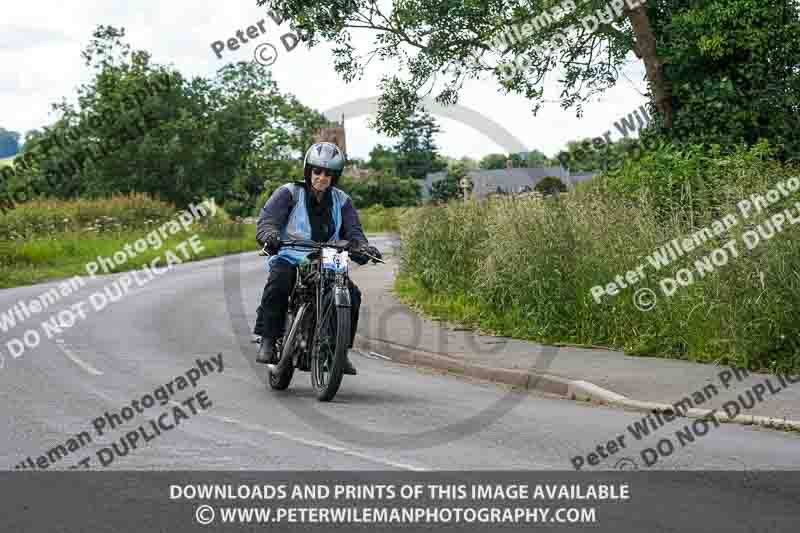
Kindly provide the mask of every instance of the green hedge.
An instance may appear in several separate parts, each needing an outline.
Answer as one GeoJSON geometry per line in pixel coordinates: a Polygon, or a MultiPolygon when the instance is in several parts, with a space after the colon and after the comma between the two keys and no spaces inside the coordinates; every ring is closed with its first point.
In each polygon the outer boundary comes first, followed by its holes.
{"type": "Polygon", "coordinates": [[[21,204],[0,218],[0,240],[22,240],[37,237],[45,237],[67,232],[105,233],[144,229],[155,227],[174,216],[176,209],[172,205],[149,197],[143,194],[132,194],[93,200],[82,199],[76,200],[35,200],[21,204]]]}

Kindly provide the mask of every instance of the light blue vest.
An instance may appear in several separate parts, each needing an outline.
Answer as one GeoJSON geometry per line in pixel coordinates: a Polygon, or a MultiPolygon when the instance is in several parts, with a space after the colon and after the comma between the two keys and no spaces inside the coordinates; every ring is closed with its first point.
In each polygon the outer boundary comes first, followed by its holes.
{"type": "MultiPolygon", "coordinates": [[[[294,206],[289,216],[286,226],[281,229],[281,240],[311,240],[311,227],[305,201],[305,187],[289,182],[280,188],[288,188],[292,195],[294,206]]],[[[334,234],[328,242],[334,242],[340,239],[340,232],[342,221],[341,211],[349,196],[341,190],[334,187],[332,190],[333,216],[335,228],[334,234]]],[[[267,258],[266,269],[269,273],[271,262],[280,257],[295,265],[299,264],[307,258],[312,252],[311,250],[295,248],[282,248],[277,255],[267,258]]]]}

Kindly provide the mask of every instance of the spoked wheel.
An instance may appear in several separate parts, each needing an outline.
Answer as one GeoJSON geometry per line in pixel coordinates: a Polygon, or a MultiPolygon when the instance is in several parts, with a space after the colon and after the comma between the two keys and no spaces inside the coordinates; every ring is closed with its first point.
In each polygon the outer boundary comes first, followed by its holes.
{"type": "Polygon", "coordinates": [[[339,389],[342,379],[350,335],[350,309],[346,307],[336,307],[333,295],[333,291],[329,291],[323,299],[321,318],[318,341],[314,347],[311,365],[312,385],[320,401],[331,401],[339,389]]]}

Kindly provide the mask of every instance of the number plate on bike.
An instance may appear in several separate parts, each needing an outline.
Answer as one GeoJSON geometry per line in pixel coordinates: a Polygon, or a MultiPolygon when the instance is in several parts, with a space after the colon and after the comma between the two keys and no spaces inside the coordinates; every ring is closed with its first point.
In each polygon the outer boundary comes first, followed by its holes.
{"type": "Polygon", "coordinates": [[[348,252],[344,251],[342,252],[338,252],[334,249],[330,248],[323,248],[322,254],[323,264],[323,268],[331,270],[335,272],[347,272],[348,268],[349,260],[348,252]]]}

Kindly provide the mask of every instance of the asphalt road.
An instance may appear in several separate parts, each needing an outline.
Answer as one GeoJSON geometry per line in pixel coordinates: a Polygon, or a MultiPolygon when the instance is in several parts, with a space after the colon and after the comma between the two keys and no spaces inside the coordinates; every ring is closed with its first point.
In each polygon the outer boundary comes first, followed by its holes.
{"type": "MultiPolygon", "coordinates": [[[[352,352],[359,376],[346,378],[334,402],[320,405],[313,396],[309,374],[298,371],[288,392],[273,392],[263,385],[263,369],[252,362],[256,348],[249,336],[264,279],[263,260],[254,253],[181,265],[96,313],[89,305],[87,315],[49,340],[43,332],[41,343],[14,359],[5,344],[60,311],[121,276],[93,279],[81,290],[1,336],[0,418],[6,430],[0,433],[0,465],[9,470],[31,457],[32,461],[84,431],[93,439],[55,460],[50,468],[68,468],[87,458],[98,468],[97,450],[120,442],[121,437],[163,414],[178,426],[154,436],[150,425],[150,440],[109,462],[108,469],[353,470],[572,469],[571,458],[587,454],[625,431],[641,414],[532,394],[519,395],[499,386],[408,367],[352,352]],[[206,396],[180,409],[188,416],[178,420],[171,403],[151,406],[122,426],[99,435],[92,422],[107,412],[118,412],[169,382],[174,387],[169,401],[180,402],[204,390],[206,396]],[[220,353],[225,368],[198,375],[196,387],[181,388],[177,376],[185,376],[199,358],[209,361],[220,353]],[[358,429],[345,440],[332,428],[340,421],[358,429]],[[515,402],[512,410],[494,419],[492,410],[505,402],[515,402]],[[421,434],[437,436],[415,448],[414,438],[421,434]]],[[[796,434],[722,424],[660,460],[653,468],[686,469],[799,469],[800,441],[796,434]]],[[[610,470],[642,462],[640,450],[656,444],[659,438],[630,442],[598,466],[610,470]]],[[[0,291],[0,314],[21,299],[33,299],[54,284],[0,291]]],[[[657,435],[675,434],[665,427],[657,435]]],[[[389,241],[377,240],[385,250],[389,241]]]]}

